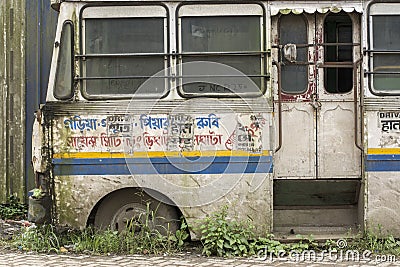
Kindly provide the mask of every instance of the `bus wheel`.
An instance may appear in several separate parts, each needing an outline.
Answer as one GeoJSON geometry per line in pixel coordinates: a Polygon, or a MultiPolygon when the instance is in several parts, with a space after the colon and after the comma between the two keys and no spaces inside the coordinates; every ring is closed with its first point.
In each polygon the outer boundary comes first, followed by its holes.
{"type": "Polygon", "coordinates": [[[179,228],[180,220],[178,211],[176,207],[163,203],[152,198],[144,192],[140,190],[130,189],[123,189],[110,194],[105,197],[98,207],[94,221],[94,225],[96,228],[105,229],[109,227],[112,230],[122,231],[127,230],[133,232],[140,232],[144,227],[159,231],[160,233],[165,235],[169,232],[175,233],[179,228]]]}

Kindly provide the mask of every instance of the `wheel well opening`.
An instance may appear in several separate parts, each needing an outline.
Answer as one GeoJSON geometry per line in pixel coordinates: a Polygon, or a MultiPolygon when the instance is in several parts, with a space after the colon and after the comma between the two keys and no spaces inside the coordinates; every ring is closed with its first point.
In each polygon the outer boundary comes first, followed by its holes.
{"type": "MultiPolygon", "coordinates": [[[[98,220],[102,217],[97,214],[104,209],[109,210],[108,214],[112,214],[111,209],[115,207],[115,210],[119,210],[117,209],[124,204],[140,199],[144,203],[154,203],[154,207],[162,209],[162,214],[167,216],[171,219],[177,221],[175,228],[179,229],[181,225],[182,220],[186,221],[179,207],[169,198],[165,195],[157,191],[151,189],[145,188],[141,188],[132,187],[128,188],[124,188],[113,191],[102,197],[96,204],[93,208],[88,218],[87,223],[87,227],[92,227],[96,226],[96,215],[98,220]],[[111,203],[115,203],[114,205],[111,203]]],[[[105,218],[105,222],[108,223],[107,218],[105,218]]],[[[128,208],[126,211],[132,210],[128,208]]],[[[99,224],[97,221],[97,225],[99,224]]]]}

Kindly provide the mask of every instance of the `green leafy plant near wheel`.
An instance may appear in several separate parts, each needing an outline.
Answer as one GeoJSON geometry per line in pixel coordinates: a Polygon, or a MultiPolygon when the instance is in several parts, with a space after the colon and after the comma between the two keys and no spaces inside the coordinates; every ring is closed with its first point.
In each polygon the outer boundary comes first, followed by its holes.
{"type": "Polygon", "coordinates": [[[100,230],[89,227],[81,231],[77,230],[66,230],[56,229],[53,225],[48,225],[26,228],[19,234],[15,235],[11,241],[14,247],[25,251],[50,252],[63,253],[67,251],[77,253],[100,254],[151,254],[172,253],[181,251],[185,242],[189,237],[187,225],[182,218],[181,228],[174,233],[166,229],[166,234],[161,234],[154,226],[154,215],[149,209],[144,215],[143,220],[137,221],[124,231],[120,232],[108,229],[104,230],[100,230]]]}

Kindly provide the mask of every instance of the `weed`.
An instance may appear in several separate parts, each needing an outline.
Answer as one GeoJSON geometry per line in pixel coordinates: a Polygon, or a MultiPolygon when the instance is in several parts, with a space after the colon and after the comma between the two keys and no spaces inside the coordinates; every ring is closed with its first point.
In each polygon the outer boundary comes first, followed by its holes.
{"type": "Polygon", "coordinates": [[[234,220],[227,220],[227,207],[224,207],[221,212],[216,212],[200,221],[200,225],[199,229],[201,233],[201,241],[203,245],[203,254],[209,255],[226,256],[243,256],[254,255],[256,246],[255,242],[250,242],[255,239],[254,228],[250,221],[244,222],[238,222],[234,220]]]}
{"type": "Polygon", "coordinates": [[[182,248],[184,244],[185,241],[189,238],[188,227],[188,226],[185,221],[184,218],[181,218],[181,224],[180,229],[177,230],[175,234],[175,238],[174,236],[170,237],[177,243],[178,248],[182,248]]]}
{"type": "Polygon", "coordinates": [[[314,250],[318,248],[318,244],[314,239],[313,235],[307,236],[299,235],[297,235],[295,236],[301,240],[296,243],[294,243],[289,246],[290,250],[294,251],[301,252],[305,250],[310,250],[314,249],[314,250]]]}
{"type": "Polygon", "coordinates": [[[265,255],[267,254],[271,254],[277,256],[278,256],[280,252],[289,250],[289,246],[288,244],[284,244],[277,240],[273,240],[274,236],[273,234],[269,234],[265,236],[267,237],[259,237],[256,241],[256,250],[259,251],[263,251],[265,255]]]}
{"type": "Polygon", "coordinates": [[[396,240],[391,234],[385,233],[380,225],[371,230],[366,231],[365,233],[361,233],[355,238],[350,242],[349,247],[353,249],[362,250],[368,250],[374,253],[387,254],[393,254],[400,255],[400,240],[396,240]]]}
{"type": "Polygon", "coordinates": [[[108,230],[102,231],[98,231],[92,228],[88,228],[83,231],[78,232],[71,234],[71,242],[73,245],[74,252],[82,253],[83,252],[90,252],[96,254],[118,253],[121,252],[121,245],[120,238],[117,231],[108,230]]]}
{"type": "Polygon", "coordinates": [[[12,242],[14,246],[21,250],[27,251],[46,252],[58,252],[61,246],[60,243],[60,237],[55,230],[54,226],[50,225],[45,225],[45,226],[25,228],[23,232],[14,236],[12,242]]]}
{"type": "Polygon", "coordinates": [[[27,214],[27,206],[24,204],[20,203],[20,202],[19,198],[15,195],[10,195],[12,196],[9,196],[6,203],[4,204],[0,204],[0,218],[5,219],[14,219],[16,220],[25,218],[27,214]]]}
{"type": "Polygon", "coordinates": [[[155,226],[156,221],[153,213],[148,209],[143,218],[131,223],[125,231],[121,232],[110,230],[100,230],[92,228],[87,228],[81,231],[63,231],[57,230],[54,226],[48,225],[35,228],[27,228],[21,233],[14,236],[12,242],[13,246],[21,250],[27,251],[46,252],[65,252],[69,247],[69,251],[78,253],[99,254],[115,254],[126,253],[131,254],[135,253],[148,254],[173,253],[182,249],[185,241],[188,237],[187,224],[182,221],[181,228],[174,234],[168,229],[164,229],[166,234],[162,234],[155,226]]]}

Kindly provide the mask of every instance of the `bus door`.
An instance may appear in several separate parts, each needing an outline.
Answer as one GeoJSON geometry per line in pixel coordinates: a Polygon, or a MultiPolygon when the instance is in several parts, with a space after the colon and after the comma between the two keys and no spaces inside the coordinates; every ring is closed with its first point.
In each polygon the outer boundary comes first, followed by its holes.
{"type": "Polygon", "coordinates": [[[274,105],[276,120],[276,143],[274,167],[275,173],[275,179],[340,179],[345,178],[356,179],[361,177],[361,150],[360,109],[360,18],[358,13],[337,10],[324,13],[316,12],[312,14],[304,12],[280,12],[272,17],[273,41],[272,55],[275,72],[274,91],[274,105]]]}

